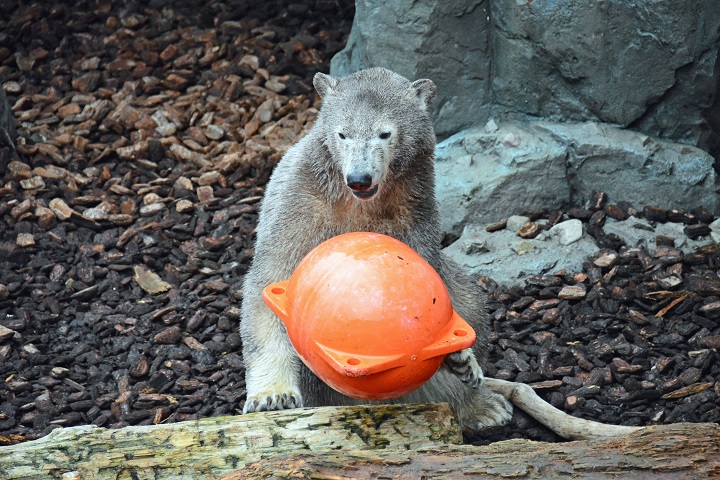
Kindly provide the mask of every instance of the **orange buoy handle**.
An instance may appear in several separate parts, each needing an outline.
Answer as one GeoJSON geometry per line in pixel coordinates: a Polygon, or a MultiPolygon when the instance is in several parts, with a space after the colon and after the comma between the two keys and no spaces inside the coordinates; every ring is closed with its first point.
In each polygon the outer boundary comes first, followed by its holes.
{"type": "Polygon", "coordinates": [[[264,288],[262,294],[263,299],[268,306],[283,322],[287,322],[290,320],[287,309],[287,288],[290,280],[283,281],[274,283],[264,288]]]}
{"type": "Polygon", "coordinates": [[[448,329],[442,337],[434,343],[424,348],[419,355],[419,359],[423,360],[441,355],[445,355],[471,347],[476,342],[476,334],[472,328],[457,312],[453,311],[452,320],[448,329]]]}

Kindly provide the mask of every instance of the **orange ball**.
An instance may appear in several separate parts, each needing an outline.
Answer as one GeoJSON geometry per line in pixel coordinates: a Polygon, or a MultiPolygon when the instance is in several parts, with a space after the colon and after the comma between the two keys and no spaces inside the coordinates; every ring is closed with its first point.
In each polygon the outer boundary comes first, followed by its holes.
{"type": "Polygon", "coordinates": [[[285,324],[291,341],[301,359],[317,376],[334,389],[350,397],[371,400],[383,400],[400,397],[418,388],[436,372],[447,354],[470,347],[475,342],[475,331],[453,310],[448,292],[439,275],[424,259],[407,245],[391,237],[376,233],[358,232],[336,236],[317,246],[300,263],[289,280],[268,285],[263,292],[263,299],[285,324]]]}

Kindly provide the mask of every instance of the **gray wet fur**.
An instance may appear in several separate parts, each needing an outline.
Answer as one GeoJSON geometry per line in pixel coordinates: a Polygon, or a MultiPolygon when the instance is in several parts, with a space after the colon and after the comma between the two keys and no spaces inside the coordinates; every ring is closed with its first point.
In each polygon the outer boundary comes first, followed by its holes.
{"type": "Polygon", "coordinates": [[[474,327],[478,338],[473,348],[451,355],[437,373],[421,388],[392,402],[449,402],[456,410],[465,426],[472,428],[502,424],[509,420],[513,408],[504,398],[482,386],[482,371],[488,352],[489,322],[482,294],[473,281],[442,253],[438,210],[434,194],[434,158],[435,138],[431,115],[436,86],[428,79],[412,82],[386,69],[370,68],[341,79],[318,73],[313,84],[324,100],[316,122],[310,133],[287,151],[275,169],[267,186],[261,209],[253,262],[244,280],[241,331],[246,372],[247,396],[245,412],[312,406],[369,403],[344,396],[329,388],[302,364],[291,345],[281,321],[270,311],[261,298],[262,289],[271,283],[288,279],[301,259],[314,247],[333,236],[352,231],[372,231],[392,236],[411,246],[437,270],[448,288],[455,310],[474,327]],[[361,172],[371,176],[379,191],[369,199],[359,199],[347,185],[348,172],[361,172]]]}

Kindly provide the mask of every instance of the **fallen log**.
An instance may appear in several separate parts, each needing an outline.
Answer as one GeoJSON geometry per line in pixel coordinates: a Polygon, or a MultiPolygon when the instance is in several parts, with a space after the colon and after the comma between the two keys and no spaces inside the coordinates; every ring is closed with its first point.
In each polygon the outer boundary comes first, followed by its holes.
{"type": "Polygon", "coordinates": [[[59,429],[38,440],[0,448],[0,477],[4,480],[28,480],[53,478],[99,480],[106,479],[174,479],[215,478],[242,468],[248,463],[296,451],[334,451],[340,449],[358,450],[387,448],[396,451],[448,444],[461,444],[462,436],[458,420],[448,404],[428,405],[397,405],[309,408],[226,417],[219,417],[162,425],[128,427],[115,430],[104,429],[92,425],[59,429]]]}
{"type": "Polygon", "coordinates": [[[229,474],[227,480],[262,478],[448,478],[502,478],[549,479],[571,476],[590,479],[621,478],[644,478],[656,474],[661,478],[703,478],[720,476],[720,426],[715,424],[678,424],[641,428],[623,436],[562,443],[543,443],[521,440],[499,442],[485,447],[462,446],[459,422],[447,404],[429,405],[392,405],[310,408],[213,418],[163,425],[128,427],[116,430],[87,426],[59,429],[38,440],[0,448],[0,479],[172,479],[217,478],[229,474]]]}
{"type": "Polygon", "coordinates": [[[427,448],[402,452],[386,450],[322,452],[305,452],[268,458],[248,466],[243,470],[227,476],[222,480],[278,478],[285,479],[311,478],[315,480],[346,479],[363,479],[374,480],[378,478],[488,479],[507,478],[537,479],[580,478],[588,480],[661,478],[666,479],[699,479],[720,477],[720,425],[686,423],[647,427],[620,437],[595,439],[562,443],[545,443],[522,440],[503,441],[482,447],[459,445],[427,448]]]}

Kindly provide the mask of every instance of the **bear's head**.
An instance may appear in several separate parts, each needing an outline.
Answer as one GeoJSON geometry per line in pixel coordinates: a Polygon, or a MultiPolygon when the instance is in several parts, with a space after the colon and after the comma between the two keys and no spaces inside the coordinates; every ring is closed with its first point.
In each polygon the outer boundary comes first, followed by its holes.
{"type": "Polygon", "coordinates": [[[324,99],[316,125],[320,130],[333,161],[342,173],[344,181],[354,196],[362,200],[372,200],[390,177],[401,177],[410,169],[418,166],[416,162],[432,162],[434,152],[435,138],[431,115],[436,88],[431,80],[423,79],[412,82],[389,70],[382,68],[370,68],[342,78],[336,78],[320,73],[314,76],[314,87],[324,99]]]}

